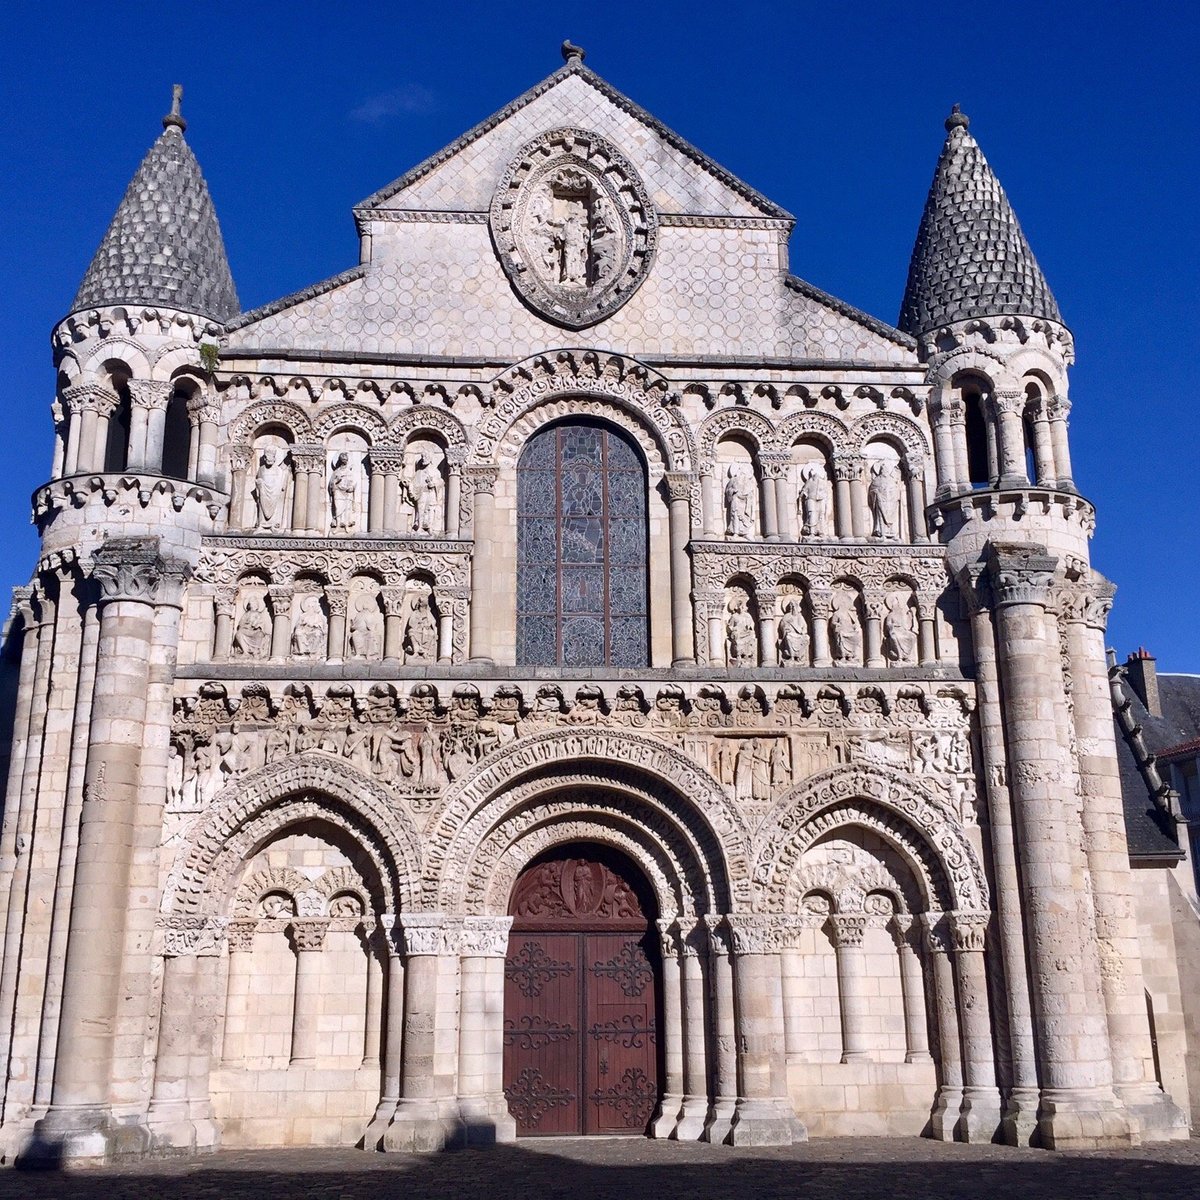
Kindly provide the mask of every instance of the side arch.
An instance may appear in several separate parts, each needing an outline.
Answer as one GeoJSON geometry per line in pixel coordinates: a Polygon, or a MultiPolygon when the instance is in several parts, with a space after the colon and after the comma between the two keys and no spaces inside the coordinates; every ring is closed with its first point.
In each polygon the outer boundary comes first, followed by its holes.
{"type": "Polygon", "coordinates": [[[820,442],[829,454],[836,457],[849,451],[851,443],[849,431],[843,423],[831,415],[814,411],[793,414],[781,422],[775,433],[773,448],[782,451],[790,451],[795,442],[802,437],[810,437],[820,442]]]}
{"type": "Polygon", "coordinates": [[[162,912],[189,915],[221,915],[229,901],[231,888],[238,866],[272,835],[299,821],[319,820],[343,830],[359,843],[376,868],[385,912],[414,907],[421,875],[420,839],[415,824],[388,791],[341,760],[310,752],[279,764],[271,764],[227,785],[186,834],[164,890],[162,912]]]}
{"type": "Polygon", "coordinates": [[[466,431],[459,420],[445,411],[429,406],[423,405],[404,410],[392,421],[386,441],[389,446],[402,447],[413,434],[426,431],[440,435],[448,446],[465,446],[467,441],[466,431]]]}
{"type": "Polygon", "coordinates": [[[312,441],[313,431],[308,415],[298,406],[288,401],[275,399],[254,402],[235,418],[230,427],[230,445],[237,446],[248,444],[258,427],[265,424],[282,424],[292,432],[297,442],[312,441]]]}
{"type": "Polygon", "coordinates": [[[722,408],[707,417],[699,428],[698,441],[702,462],[714,461],[717,441],[728,435],[742,435],[752,443],[757,454],[771,448],[776,439],[776,427],[764,416],[748,408],[722,408]]]}

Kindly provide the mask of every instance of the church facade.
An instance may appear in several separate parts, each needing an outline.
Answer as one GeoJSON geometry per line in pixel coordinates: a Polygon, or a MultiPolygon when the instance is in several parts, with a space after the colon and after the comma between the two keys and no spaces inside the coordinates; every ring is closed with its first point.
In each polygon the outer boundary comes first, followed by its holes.
{"type": "Polygon", "coordinates": [[[791,217],[608,86],[570,45],[558,72],[358,207],[359,265],[259,310],[241,313],[209,193],[186,141],[177,98],[53,340],[57,387],[52,478],[33,497],[42,555],[8,622],[9,748],[0,862],[2,1154],[83,1162],[229,1146],[340,1144],[408,1151],[548,1134],[627,1133],[762,1146],[839,1133],[903,1134],[1076,1148],[1186,1135],[1187,1119],[1161,1085],[1145,989],[1103,645],[1113,587],[1088,563],[1094,511],[1072,482],[1068,430],[1071,336],[1003,192],[957,108],[949,119],[896,328],[826,295],[787,270],[791,217]]]}

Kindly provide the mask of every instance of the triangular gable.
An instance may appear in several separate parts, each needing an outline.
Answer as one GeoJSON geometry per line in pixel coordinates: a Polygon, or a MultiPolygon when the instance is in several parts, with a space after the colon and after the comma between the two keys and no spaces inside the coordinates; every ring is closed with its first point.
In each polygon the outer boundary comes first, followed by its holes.
{"type": "Polygon", "coordinates": [[[547,129],[574,126],[588,129],[615,143],[639,169],[659,211],[764,218],[792,222],[791,215],[719,165],[577,60],[573,60],[443,149],[362,202],[354,211],[360,219],[369,219],[372,212],[402,210],[485,211],[506,165],[526,141],[547,129]]]}

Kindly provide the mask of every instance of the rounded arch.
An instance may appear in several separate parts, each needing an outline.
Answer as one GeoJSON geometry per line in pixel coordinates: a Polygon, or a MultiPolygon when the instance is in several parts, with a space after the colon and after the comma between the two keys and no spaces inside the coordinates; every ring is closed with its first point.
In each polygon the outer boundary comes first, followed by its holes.
{"type": "Polygon", "coordinates": [[[872,413],[855,421],[851,429],[851,435],[857,450],[862,453],[870,442],[878,440],[890,441],[902,454],[907,464],[911,467],[924,462],[929,452],[929,445],[924,433],[915,422],[895,414],[887,413],[872,413]]]}
{"type": "Polygon", "coordinates": [[[169,378],[182,369],[186,369],[198,375],[202,372],[199,351],[195,344],[176,344],[165,344],[153,352],[152,360],[156,375],[161,378],[169,378]]]}
{"type": "Polygon", "coordinates": [[[714,459],[717,444],[722,438],[732,435],[740,436],[750,442],[756,455],[771,448],[775,441],[776,428],[768,418],[750,409],[742,408],[725,408],[717,411],[707,417],[701,425],[698,434],[698,445],[702,461],[709,462],[714,459]]]}
{"type": "Polygon", "coordinates": [[[313,436],[313,430],[307,414],[297,405],[285,400],[265,400],[253,403],[235,418],[230,427],[230,441],[233,446],[247,445],[261,426],[274,424],[283,426],[291,432],[296,442],[310,441],[313,436]]]}
{"type": "Polygon", "coordinates": [[[960,376],[968,374],[980,376],[986,381],[990,390],[1004,386],[1009,376],[1004,357],[998,353],[975,346],[963,346],[939,358],[931,365],[929,380],[935,392],[950,387],[956,386],[955,382],[960,376]]]}
{"type": "Polygon", "coordinates": [[[83,362],[83,372],[89,378],[97,378],[102,374],[105,364],[111,361],[120,362],[126,367],[131,377],[139,379],[150,379],[152,374],[151,362],[143,346],[131,339],[118,335],[113,335],[101,339],[83,362]]]}
{"type": "Polygon", "coordinates": [[[831,457],[847,453],[851,444],[849,431],[843,423],[831,415],[814,411],[794,413],[782,421],[775,432],[774,445],[779,451],[789,452],[798,440],[808,438],[817,441],[831,457]]]}
{"type": "Polygon", "coordinates": [[[386,438],[388,430],[386,422],[377,411],[356,403],[341,403],[333,407],[329,407],[318,413],[313,424],[313,432],[320,441],[336,433],[345,430],[361,433],[370,446],[376,446],[386,438]]]}
{"type": "Polygon", "coordinates": [[[467,441],[466,430],[458,419],[445,411],[431,406],[422,405],[402,411],[392,422],[387,437],[387,444],[401,448],[417,433],[427,432],[439,435],[448,446],[465,446],[467,441]]]}
{"type": "Polygon", "coordinates": [[[324,822],[355,838],[375,867],[388,911],[413,907],[421,874],[420,839],[415,825],[390,792],[343,761],[311,751],[279,764],[271,764],[228,784],[188,832],[176,858],[163,898],[164,913],[223,915],[237,870],[265,841],[292,824],[313,820],[324,822]]]}
{"type": "Polygon", "coordinates": [[[621,809],[638,824],[659,823],[661,839],[676,845],[681,865],[691,856],[704,867],[700,878],[708,878],[716,911],[745,910],[750,900],[748,830],[740,814],[731,806],[718,780],[677,749],[646,735],[611,729],[548,730],[493,752],[469,775],[451,787],[428,821],[425,888],[430,898],[463,888],[479,850],[494,829],[521,814],[519,823],[541,824],[538,814],[549,793],[562,793],[564,786],[602,796],[614,813],[621,809]]]}
{"type": "Polygon", "coordinates": [[[990,908],[988,887],[980,861],[956,819],[912,779],[885,769],[863,764],[826,770],[785,793],[767,814],[756,837],[753,878],[759,901],[773,911],[794,911],[800,897],[796,893],[799,860],[807,848],[835,827],[856,825],[871,829],[893,845],[914,870],[933,906],[983,912],[990,908]]]}

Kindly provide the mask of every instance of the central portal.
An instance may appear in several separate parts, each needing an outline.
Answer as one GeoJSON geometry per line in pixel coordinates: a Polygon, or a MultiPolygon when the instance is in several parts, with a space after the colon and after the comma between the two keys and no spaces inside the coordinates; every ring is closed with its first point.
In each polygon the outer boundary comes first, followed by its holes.
{"type": "Polygon", "coordinates": [[[659,1101],[660,956],[655,926],[656,904],[646,880],[628,858],[603,846],[579,844],[559,848],[532,861],[514,886],[509,912],[514,918],[505,965],[504,1092],[519,1135],[645,1134],[659,1101]]]}

